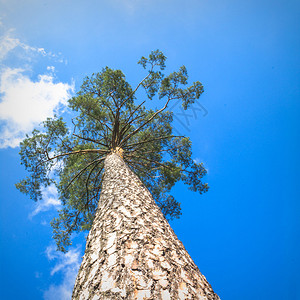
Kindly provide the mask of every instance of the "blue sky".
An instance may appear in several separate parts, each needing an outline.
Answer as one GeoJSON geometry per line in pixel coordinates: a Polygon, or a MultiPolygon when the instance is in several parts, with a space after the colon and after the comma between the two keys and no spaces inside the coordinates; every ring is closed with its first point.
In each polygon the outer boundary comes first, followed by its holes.
{"type": "Polygon", "coordinates": [[[166,71],[173,71],[183,64],[187,67],[191,81],[201,80],[205,89],[198,106],[183,115],[178,106],[174,107],[176,130],[192,138],[194,158],[205,163],[208,173],[206,179],[210,186],[209,192],[201,197],[180,184],[174,188],[174,195],[182,202],[183,214],[180,220],[173,221],[171,225],[202,272],[223,300],[300,299],[299,186],[299,70],[300,60],[299,15],[300,5],[295,1],[221,1],[191,0],[140,1],[134,0],[88,1],[0,0],[0,174],[1,178],[0,227],[0,298],[8,300],[21,299],[70,299],[70,294],[84,248],[84,237],[77,236],[71,249],[66,255],[56,252],[49,223],[60,204],[54,189],[45,190],[43,202],[34,203],[16,190],[14,184],[26,174],[18,157],[18,142],[46,117],[65,110],[66,101],[77,91],[84,77],[106,66],[123,70],[132,86],[143,76],[143,70],[136,63],[140,57],[156,49],[162,50],[168,58],[166,71]]]}

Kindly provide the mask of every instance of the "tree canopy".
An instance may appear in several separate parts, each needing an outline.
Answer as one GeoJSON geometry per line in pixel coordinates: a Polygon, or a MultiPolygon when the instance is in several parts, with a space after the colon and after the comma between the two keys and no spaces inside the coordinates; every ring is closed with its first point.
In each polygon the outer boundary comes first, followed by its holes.
{"type": "Polygon", "coordinates": [[[180,99],[185,110],[199,98],[204,90],[199,80],[188,86],[188,75],[185,66],[167,76],[163,73],[166,58],[162,52],[155,50],[147,57],[142,57],[138,63],[145,69],[146,75],[133,89],[121,71],[106,67],[100,72],[85,78],[80,90],[68,103],[74,114],[72,120],[68,122],[57,116],[44,121],[40,129],[36,129],[21,142],[20,149],[21,162],[30,174],[16,185],[19,190],[35,201],[41,200],[43,188],[52,185],[56,185],[62,206],[58,216],[51,221],[58,249],[65,252],[71,243],[71,233],[90,229],[101,192],[101,181],[104,170],[104,159],[111,151],[118,151],[125,161],[148,188],[167,219],[179,218],[181,212],[180,203],[169,193],[176,182],[183,181],[192,190],[202,194],[208,190],[208,185],[202,182],[202,177],[207,173],[203,165],[192,160],[191,140],[187,137],[174,135],[172,125],[173,118],[172,112],[167,110],[169,103],[180,99]],[[160,106],[160,109],[146,109],[145,102],[155,99],[160,106]],[[137,98],[137,90],[144,90],[144,95],[142,99],[137,98]]]}

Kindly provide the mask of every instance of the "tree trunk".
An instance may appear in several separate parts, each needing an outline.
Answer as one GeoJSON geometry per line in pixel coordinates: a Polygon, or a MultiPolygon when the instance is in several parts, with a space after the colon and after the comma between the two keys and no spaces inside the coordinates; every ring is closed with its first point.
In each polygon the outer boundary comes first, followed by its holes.
{"type": "Polygon", "coordinates": [[[149,191],[135,174],[129,168],[118,154],[112,152],[105,160],[105,170],[101,194],[93,225],[87,239],[86,249],[80,269],[78,273],[73,292],[72,299],[81,300],[89,299],[94,300],[101,299],[190,299],[215,300],[220,299],[213,291],[210,285],[194,263],[182,244],[178,239],[155,202],[149,191]]]}

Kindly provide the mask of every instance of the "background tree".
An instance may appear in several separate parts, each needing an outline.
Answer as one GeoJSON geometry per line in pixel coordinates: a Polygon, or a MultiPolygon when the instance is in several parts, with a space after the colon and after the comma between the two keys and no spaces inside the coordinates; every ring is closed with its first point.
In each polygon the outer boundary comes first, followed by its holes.
{"type": "Polygon", "coordinates": [[[139,177],[151,193],[167,219],[177,218],[181,215],[180,203],[169,193],[176,182],[183,181],[193,191],[201,193],[208,191],[208,185],[202,182],[202,177],[207,173],[202,163],[197,163],[192,159],[191,142],[188,137],[174,135],[172,127],[172,112],[166,110],[171,101],[181,100],[183,109],[186,109],[198,99],[204,91],[202,85],[198,80],[188,87],[187,69],[183,65],[178,71],[165,76],[163,72],[166,58],[160,50],[152,51],[148,58],[142,57],[138,63],[146,70],[145,76],[134,89],[128,84],[123,73],[119,70],[114,70],[107,67],[100,72],[85,79],[78,94],[69,100],[69,107],[74,113],[70,126],[61,117],[49,118],[42,125],[42,130],[35,129],[21,144],[21,160],[30,175],[15,186],[35,201],[42,199],[42,188],[53,184],[57,187],[62,205],[59,216],[51,222],[58,249],[65,252],[71,243],[71,233],[89,230],[93,222],[101,190],[102,176],[104,172],[104,159],[110,152],[118,152],[130,167],[139,177]],[[145,108],[146,99],[158,101],[160,108],[154,110],[145,108]],[[139,89],[145,92],[141,100],[136,99],[139,89]]]}

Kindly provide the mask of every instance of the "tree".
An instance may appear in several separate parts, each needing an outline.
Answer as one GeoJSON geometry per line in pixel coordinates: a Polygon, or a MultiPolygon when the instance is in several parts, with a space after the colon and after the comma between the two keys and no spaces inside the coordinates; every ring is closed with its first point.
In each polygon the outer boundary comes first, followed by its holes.
{"type": "Polygon", "coordinates": [[[128,84],[123,73],[119,70],[113,70],[107,67],[100,72],[85,79],[78,94],[69,100],[69,107],[75,114],[71,121],[72,125],[71,130],[61,117],[45,120],[42,130],[35,130],[20,145],[21,160],[30,175],[16,185],[18,189],[36,201],[42,198],[42,188],[53,184],[57,187],[63,207],[56,218],[51,223],[58,249],[65,252],[71,243],[71,233],[90,230],[83,262],[77,278],[73,294],[74,299],[157,299],[198,297],[198,299],[218,299],[185,250],[162,215],[169,219],[178,218],[181,213],[180,204],[170,193],[172,187],[180,180],[187,184],[192,191],[203,193],[208,190],[208,185],[201,180],[206,173],[203,163],[197,163],[192,159],[191,142],[188,137],[174,135],[172,127],[172,113],[166,109],[171,101],[180,99],[185,110],[197,100],[204,91],[202,84],[198,81],[187,87],[188,74],[184,66],[167,76],[163,74],[166,57],[159,50],[151,52],[148,58],[142,57],[138,63],[146,70],[146,75],[134,89],[128,84]],[[162,103],[161,108],[153,110],[144,108],[145,101],[138,101],[137,94],[141,88],[149,100],[156,98],[162,103]],[[119,271],[114,273],[104,273],[104,266],[119,271]],[[135,249],[139,249],[137,255],[130,255],[135,249]]]}

